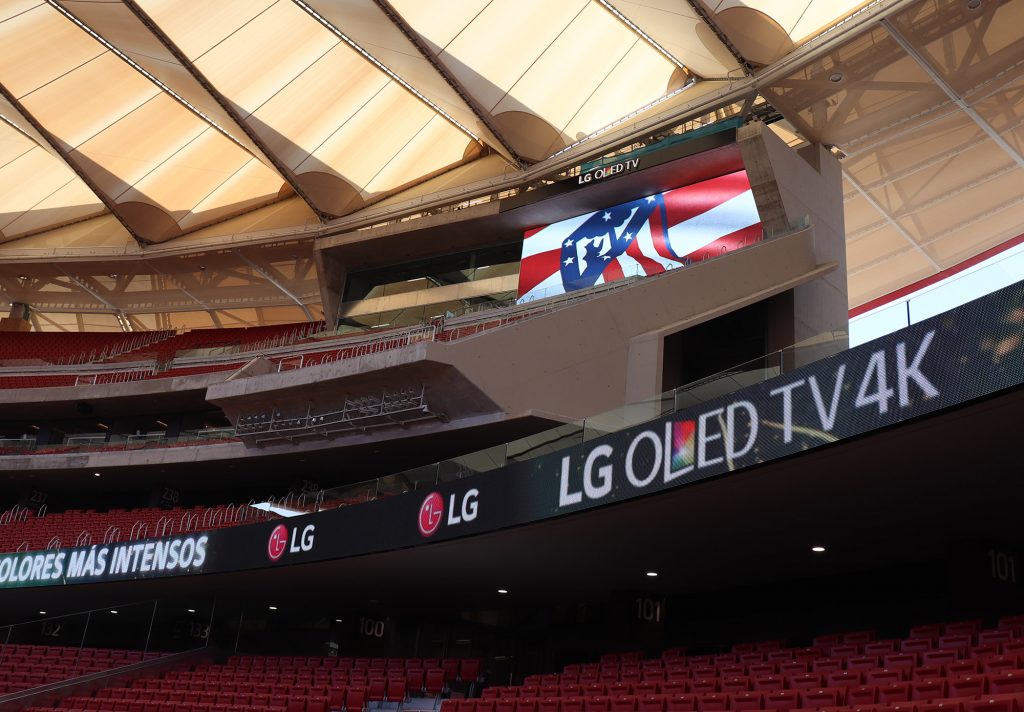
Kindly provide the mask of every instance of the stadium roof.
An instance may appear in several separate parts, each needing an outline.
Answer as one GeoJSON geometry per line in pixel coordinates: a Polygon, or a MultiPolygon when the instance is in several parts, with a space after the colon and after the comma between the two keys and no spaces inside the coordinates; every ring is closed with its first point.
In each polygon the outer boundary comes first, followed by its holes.
{"type": "Polygon", "coordinates": [[[442,0],[41,0],[2,0],[0,12],[0,298],[31,303],[41,313],[163,314],[163,321],[136,320],[136,327],[166,326],[175,312],[278,308],[278,318],[253,313],[252,321],[315,317],[318,299],[310,242],[325,229],[389,215],[432,190],[466,196],[543,177],[627,141],[647,116],[664,124],[737,112],[757,93],[787,118],[775,127],[794,142],[818,140],[844,152],[851,304],[859,303],[951,265],[1020,232],[1024,217],[1020,171],[1024,0],[442,0]]]}

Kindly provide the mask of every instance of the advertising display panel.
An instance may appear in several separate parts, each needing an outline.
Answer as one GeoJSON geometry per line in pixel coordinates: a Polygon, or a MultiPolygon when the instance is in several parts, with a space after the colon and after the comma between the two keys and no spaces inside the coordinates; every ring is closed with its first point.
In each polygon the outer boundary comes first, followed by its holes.
{"type": "Polygon", "coordinates": [[[428,489],[288,519],[151,540],[55,550],[0,555],[0,588],[84,583],[223,572],[298,564],[408,548],[522,525],[666,491],[828,445],[1024,384],[1024,286],[1021,282],[916,325],[753,386],[577,446],[428,489]]]}
{"type": "Polygon", "coordinates": [[[648,276],[752,244],[760,238],[761,226],[746,172],[740,171],[599,210],[528,231],[524,238],[518,291],[519,301],[524,302],[577,290],[633,276],[648,276]]]}

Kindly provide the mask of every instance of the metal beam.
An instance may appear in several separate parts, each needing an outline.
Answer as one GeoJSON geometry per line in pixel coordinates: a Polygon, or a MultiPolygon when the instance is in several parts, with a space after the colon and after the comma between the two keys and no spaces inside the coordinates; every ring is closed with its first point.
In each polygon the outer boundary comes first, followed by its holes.
{"type": "Polygon", "coordinates": [[[974,108],[969,105],[963,97],[954,90],[931,64],[899,31],[888,18],[882,18],[881,23],[888,33],[900,46],[920,67],[929,77],[949,98],[956,105],[1014,161],[1020,168],[1024,168],[1024,157],[1001,136],[974,108]]]}
{"type": "Polygon", "coordinates": [[[69,273],[57,264],[58,269],[73,283],[108,307],[114,314],[118,321],[123,331],[128,332],[134,331],[123,310],[118,307],[111,302],[97,290],[91,286],[85,281],[69,273]]]}
{"type": "Polygon", "coordinates": [[[24,106],[7,88],[4,84],[0,82],[0,95],[18,111],[27,122],[42,136],[49,146],[90,189],[104,205],[110,213],[114,215],[136,242],[143,246],[150,244],[138,234],[118,211],[117,206],[113,199],[103,191],[87,172],[70,154],[64,147],[24,106]]]}
{"type": "Polygon", "coordinates": [[[174,276],[166,273],[159,269],[154,263],[150,265],[155,272],[171,282],[176,286],[178,290],[182,292],[205,310],[209,311],[213,311],[210,306],[186,288],[180,280],[174,276]]]}
{"type": "Polygon", "coordinates": [[[243,261],[254,270],[262,276],[301,308],[309,322],[315,321],[307,306],[292,292],[283,284],[270,273],[267,269],[248,258],[245,254],[238,250],[233,252],[243,261]]]}
{"type": "Polygon", "coordinates": [[[924,250],[923,246],[916,242],[913,238],[892,216],[880,203],[879,204],[850,173],[844,169],[843,172],[846,178],[854,187],[858,192],[885,220],[888,224],[910,244],[912,248],[921,254],[937,272],[941,272],[943,268],[924,250]]]}
{"type": "Polygon", "coordinates": [[[701,4],[699,0],[686,0],[689,7],[714,34],[717,38],[730,53],[737,62],[746,76],[750,76],[754,70],[753,65],[744,57],[701,4]]]}
{"type": "Polygon", "coordinates": [[[45,0],[48,4],[133,69],[161,89],[163,93],[179,103],[189,111],[247,152],[252,152],[234,136],[212,118],[208,116],[169,86],[110,42],[93,28],[83,21],[57,0],[45,0]]]}
{"type": "Polygon", "coordinates": [[[611,14],[620,22],[657,52],[661,54],[680,69],[686,72],[687,76],[692,80],[698,76],[687,66],[653,38],[626,16],[608,0],[597,0],[595,1],[611,14]]]}
{"type": "Polygon", "coordinates": [[[496,125],[489,113],[436,56],[421,38],[391,4],[388,0],[373,0],[379,8],[413,45],[423,57],[468,106],[477,118],[490,132],[517,163],[517,167],[522,168],[526,163],[496,125]]]}
{"type": "Polygon", "coordinates": [[[318,208],[312,198],[297,180],[296,176],[280,158],[270,150],[259,134],[250,127],[237,109],[206,77],[184,53],[138,4],[135,0],[121,0],[124,4],[200,85],[245,134],[261,153],[264,158],[271,163],[282,178],[322,221],[337,217],[318,208]]]}
{"type": "Polygon", "coordinates": [[[475,141],[480,141],[480,137],[450,114],[427,97],[348,36],[330,21],[303,0],[293,0],[291,1],[357,53],[423,103],[429,107],[437,114],[475,141]]]}

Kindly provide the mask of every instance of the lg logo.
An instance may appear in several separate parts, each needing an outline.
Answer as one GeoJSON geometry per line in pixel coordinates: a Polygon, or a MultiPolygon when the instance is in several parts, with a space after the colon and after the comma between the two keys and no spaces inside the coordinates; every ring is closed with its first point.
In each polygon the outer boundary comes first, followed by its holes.
{"type": "MultiPolygon", "coordinates": [[[[418,527],[422,536],[427,537],[433,536],[439,529],[444,518],[445,503],[440,493],[435,492],[428,495],[423,502],[420,508],[418,520],[418,527]]],[[[476,519],[478,512],[478,506],[479,490],[474,488],[466,491],[462,498],[460,511],[456,512],[456,495],[451,495],[448,505],[447,526],[453,526],[476,519]]]]}
{"type": "Polygon", "coordinates": [[[439,493],[434,492],[427,496],[421,506],[419,514],[418,523],[420,533],[425,537],[432,536],[440,526],[443,516],[444,503],[442,497],[439,493]]]}
{"type": "Polygon", "coordinates": [[[298,527],[293,528],[290,533],[291,535],[289,543],[289,529],[285,524],[279,524],[271,533],[268,541],[267,550],[268,558],[272,561],[278,561],[287,552],[294,553],[311,551],[314,543],[315,525],[310,524],[303,528],[300,535],[298,527]]]}

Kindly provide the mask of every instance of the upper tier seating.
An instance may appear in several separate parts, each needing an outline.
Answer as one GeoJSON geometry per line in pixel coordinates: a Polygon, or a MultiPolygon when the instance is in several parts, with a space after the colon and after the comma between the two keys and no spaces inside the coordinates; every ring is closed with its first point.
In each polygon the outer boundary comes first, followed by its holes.
{"type": "MultiPolygon", "coordinates": [[[[247,709],[262,712],[324,712],[342,709],[361,712],[381,702],[401,702],[410,697],[435,697],[444,693],[450,681],[477,682],[481,661],[472,659],[341,658],[234,656],[225,665],[203,664],[189,670],[178,670],[135,680],[130,686],[101,688],[94,697],[74,696],[61,701],[60,708],[66,710],[110,710],[116,712],[242,712],[247,709]]],[[[35,711],[52,708],[28,708],[35,711]]]]}
{"type": "Polygon", "coordinates": [[[51,364],[67,364],[135,362],[153,360],[164,362],[169,360],[182,351],[236,347],[242,351],[258,348],[272,348],[301,341],[323,330],[323,322],[295,323],[256,327],[208,329],[197,329],[178,334],[172,331],[126,333],[116,332],[7,332],[0,339],[0,363],[11,365],[40,363],[51,364]]]}
{"type": "Polygon", "coordinates": [[[686,656],[681,650],[666,650],[661,657],[646,660],[638,653],[603,655],[599,662],[566,666],[562,673],[527,676],[519,686],[484,688],[482,700],[446,700],[440,712],[742,712],[802,710],[825,712],[1024,712],[1024,616],[1001,619],[996,629],[983,630],[978,620],[913,628],[906,639],[877,640],[874,631],[818,636],[809,647],[787,648],[778,641],[734,645],[731,654],[686,656]]]}
{"type": "MultiPolygon", "coordinates": [[[[0,388],[30,388],[118,382],[171,377],[238,369],[247,362],[238,358],[238,352],[262,350],[282,371],[352,358],[399,348],[421,341],[452,342],[538,315],[569,307],[611,291],[629,288],[638,282],[629,278],[525,304],[502,305],[444,320],[433,320],[427,325],[366,331],[322,338],[309,338],[321,331],[322,322],[241,329],[209,329],[192,331],[125,352],[105,362],[111,364],[112,370],[103,372],[42,373],[34,372],[0,374],[0,388]],[[225,354],[210,355],[199,364],[193,361],[175,362],[175,355],[187,350],[233,346],[241,347],[225,354]],[[170,367],[163,370],[153,370],[153,360],[170,367]]],[[[672,271],[646,278],[657,279],[670,275],[672,271]]]]}
{"type": "Polygon", "coordinates": [[[146,653],[134,650],[85,648],[54,646],[6,644],[0,646],[0,695],[16,692],[57,681],[123,666],[160,656],[162,653],[146,653]]]}
{"type": "Polygon", "coordinates": [[[30,510],[22,510],[8,521],[6,516],[0,518],[0,533],[0,553],[26,550],[42,550],[52,547],[70,547],[108,542],[120,542],[149,537],[167,536],[185,531],[199,531],[246,524],[277,516],[245,506],[237,507],[227,506],[162,509],[158,508],[114,509],[104,512],[73,510],[36,517],[30,510]]]}
{"type": "Polygon", "coordinates": [[[123,353],[107,362],[116,361],[120,362],[150,360],[167,361],[173,358],[178,352],[202,349],[226,348],[236,346],[246,351],[248,347],[263,345],[267,348],[293,343],[323,330],[323,322],[311,323],[295,323],[255,327],[208,329],[194,329],[123,353]]]}
{"type": "Polygon", "coordinates": [[[137,348],[143,348],[149,343],[169,338],[175,332],[147,332],[133,333],[111,332],[5,332],[0,340],[0,362],[18,361],[72,364],[83,363],[110,357],[137,348]]]}

